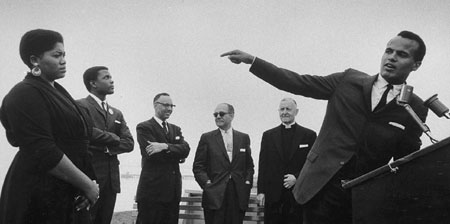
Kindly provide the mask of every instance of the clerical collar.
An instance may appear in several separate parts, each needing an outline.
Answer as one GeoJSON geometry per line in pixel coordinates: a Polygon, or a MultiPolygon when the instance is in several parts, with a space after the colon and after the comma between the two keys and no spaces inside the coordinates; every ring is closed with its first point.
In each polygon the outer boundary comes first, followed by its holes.
{"type": "Polygon", "coordinates": [[[294,124],[295,126],[295,121],[289,124],[282,123],[282,124],[285,128],[286,129],[290,129],[294,124]]]}
{"type": "Polygon", "coordinates": [[[98,103],[98,104],[102,109],[102,102],[106,103],[107,104],[108,104],[106,100],[106,99],[103,101],[100,99],[95,95],[91,93],[88,94],[98,103]]]}
{"type": "Polygon", "coordinates": [[[163,127],[162,122],[165,122],[163,121],[159,118],[156,116],[153,117],[161,127],[163,127]]]}

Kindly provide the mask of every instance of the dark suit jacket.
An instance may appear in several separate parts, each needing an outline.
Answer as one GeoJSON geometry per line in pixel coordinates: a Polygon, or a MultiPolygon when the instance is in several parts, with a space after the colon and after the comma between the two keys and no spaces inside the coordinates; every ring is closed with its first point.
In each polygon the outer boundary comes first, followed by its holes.
{"type": "Polygon", "coordinates": [[[181,128],[173,124],[168,123],[169,133],[167,137],[162,127],[154,118],[137,124],[137,140],[140,146],[142,161],[142,168],[139,182],[137,190],[136,201],[149,200],[156,202],[169,202],[175,200],[180,200],[181,196],[181,175],[179,167],[179,161],[187,157],[190,151],[190,147],[182,135],[181,128]],[[148,141],[168,144],[168,150],[163,151],[152,155],[149,157],[146,152],[145,148],[149,145],[148,141]]]}
{"type": "Polygon", "coordinates": [[[120,191],[120,176],[118,154],[132,151],[134,146],[134,141],[128,127],[120,110],[108,105],[108,113],[105,113],[98,103],[90,96],[77,100],[78,104],[87,111],[88,111],[90,119],[93,125],[92,136],[89,149],[93,156],[92,162],[93,162],[94,169],[100,189],[104,188],[109,178],[111,182],[111,186],[114,192],[119,193],[120,191]],[[109,150],[109,154],[105,152],[109,150]]]}
{"type": "Polygon", "coordinates": [[[219,209],[222,205],[227,184],[231,177],[235,183],[240,209],[244,210],[248,207],[248,203],[253,180],[254,168],[253,160],[251,156],[250,139],[248,135],[235,130],[233,130],[233,157],[231,163],[228,157],[220,130],[216,130],[203,134],[200,139],[197,149],[193,165],[193,172],[197,182],[203,190],[202,207],[210,209],[219,209]],[[249,181],[251,184],[245,184],[245,181],[249,181]],[[206,184],[209,179],[211,184],[206,184]]]}
{"type": "Polygon", "coordinates": [[[271,203],[279,201],[284,188],[284,175],[288,174],[292,174],[297,178],[309,152],[316,138],[316,133],[313,131],[297,124],[295,124],[295,132],[292,144],[289,148],[289,156],[286,158],[282,144],[282,130],[284,126],[280,125],[263,133],[259,158],[259,167],[257,189],[258,187],[258,193],[264,193],[266,203],[271,203]]]}
{"type": "MultiPolygon", "coordinates": [[[[364,73],[351,69],[325,76],[299,75],[291,71],[283,69],[257,58],[250,69],[252,73],[281,90],[317,99],[328,100],[326,114],[318,137],[307,158],[293,191],[297,201],[302,204],[308,201],[343,167],[351,171],[341,178],[350,179],[388,163],[391,157],[397,159],[419,149],[421,144],[420,138],[422,131],[403,107],[396,104],[395,100],[391,101],[382,109],[376,112],[372,112],[371,105],[371,87],[378,76],[370,76],[364,73]],[[353,162],[346,165],[352,157],[353,162]]],[[[424,122],[428,111],[419,97],[413,94],[409,104],[424,122]]]]}

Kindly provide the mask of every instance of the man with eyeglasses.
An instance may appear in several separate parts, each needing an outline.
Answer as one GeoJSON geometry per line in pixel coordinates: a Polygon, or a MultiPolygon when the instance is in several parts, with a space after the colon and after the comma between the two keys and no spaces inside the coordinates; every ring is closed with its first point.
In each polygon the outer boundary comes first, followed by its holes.
{"type": "Polygon", "coordinates": [[[206,224],[235,224],[242,223],[248,204],[253,181],[254,167],[250,146],[250,140],[249,135],[238,131],[232,128],[232,121],[234,117],[234,107],[226,103],[221,103],[216,108],[213,114],[218,129],[202,134],[197,149],[193,165],[193,172],[197,182],[203,190],[202,203],[204,214],[206,224]]]}
{"type": "Polygon", "coordinates": [[[282,123],[276,127],[264,132],[262,138],[259,159],[258,184],[257,183],[258,192],[257,199],[260,206],[264,206],[264,224],[294,224],[303,223],[302,208],[296,201],[292,193],[293,187],[306,159],[308,153],[316,138],[315,132],[296,123],[295,118],[299,112],[296,101],[291,98],[285,98],[280,101],[279,110],[279,116],[282,123]]]}
{"type": "Polygon", "coordinates": [[[179,167],[179,163],[187,157],[190,151],[190,147],[182,135],[181,128],[173,124],[168,123],[167,120],[172,113],[175,106],[172,102],[170,95],[166,93],[159,93],[154,97],[153,104],[155,115],[149,120],[142,122],[137,125],[137,140],[140,146],[142,161],[142,167],[136,195],[136,200],[138,207],[138,211],[137,224],[163,223],[174,224],[178,223],[179,209],[179,205],[181,197],[181,175],[179,167]]]}

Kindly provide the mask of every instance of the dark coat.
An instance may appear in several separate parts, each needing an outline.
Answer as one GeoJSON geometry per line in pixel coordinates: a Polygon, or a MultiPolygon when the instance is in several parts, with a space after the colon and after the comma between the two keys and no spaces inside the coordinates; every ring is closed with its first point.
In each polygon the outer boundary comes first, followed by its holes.
{"type": "Polygon", "coordinates": [[[153,118],[137,125],[137,140],[140,146],[142,158],[142,168],[138,185],[136,197],[136,201],[149,200],[156,202],[168,202],[181,199],[181,175],[179,167],[179,161],[185,159],[189,155],[190,149],[181,132],[181,128],[173,124],[168,123],[169,134],[167,135],[160,124],[153,118]],[[145,149],[149,145],[148,141],[168,144],[168,150],[167,150],[148,156],[145,149]]]}
{"type": "MultiPolygon", "coordinates": [[[[423,132],[403,107],[396,104],[396,100],[392,100],[382,109],[376,112],[372,112],[371,99],[371,90],[377,76],[371,76],[353,69],[325,76],[300,75],[296,73],[276,66],[257,58],[250,69],[252,73],[281,90],[304,96],[328,101],[325,117],[316,141],[308,155],[306,162],[294,187],[293,191],[297,201],[302,204],[308,201],[342,168],[346,168],[348,172],[341,178],[350,179],[386,164],[392,157],[398,159],[420,148],[421,142],[420,137],[423,132]]],[[[419,97],[413,94],[409,103],[421,120],[425,121],[428,111],[419,97]]]]}
{"type": "Polygon", "coordinates": [[[116,193],[120,193],[120,176],[118,154],[132,151],[134,147],[134,141],[123,115],[121,111],[108,104],[108,113],[105,112],[95,100],[90,96],[85,98],[77,100],[77,102],[81,108],[87,111],[93,126],[91,142],[90,143],[89,150],[93,156],[92,160],[94,169],[100,189],[104,189],[106,183],[111,183],[111,189],[116,193]]]}
{"type": "Polygon", "coordinates": [[[293,138],[292,145],[288,148],[290,156],[286,157],[282,145],[282,130],[284,126],[280,125],[263,133],[259,158],[258,185],[257,183],[258,193],[264,193],[266,203],[278,202],[281,198],[284,187],[284,175],[289,174],[293,174],[297,179],[305,161],[307,155],[315,141],[316,137],[316,133],[313,131],[297,124],[295,124],[295,132],[293,138]]]}
{"type": "Polygon", "coordinates": [[[228,157],[221,133],[219,129],[203,134],[200,139],[197,149],[193,165],[193,172],[197,182],[203,190],[202,203],[202,207],[210,209],[219,209],[222,205],[224,198],[227,184],[231,177],[234,181],[239,204],[241,210],[246,210],[248,203],[253,182],[254,167],[253,160],[251,156],[250,141],[248,134],[233,130],[233,157],[231,163],[228,157]],[[244,184],[247,180],[251,184],[244,184]],[[206,184],[209,179],[211,184],[206,184]]]}
{"type": "Polygon", "coordinates": [[[94,178],[93,172],[88,152],[89,129],[83,115],[72,98],[61,85],[55,82],[53,87],[42,79],[28,74],[23,81],[17,84],[4,98],[0,112],[0,119],[5,128],[9,144],[20,148],[11,165],[4,182],[0,202],[0,223],[69,223],[73,222],[74,206],[74,197],[83,193],[71,185],[50,175],[48,171],[54,168],[59,162],[64,154],[82,171],[90,177],[94,178]]]}

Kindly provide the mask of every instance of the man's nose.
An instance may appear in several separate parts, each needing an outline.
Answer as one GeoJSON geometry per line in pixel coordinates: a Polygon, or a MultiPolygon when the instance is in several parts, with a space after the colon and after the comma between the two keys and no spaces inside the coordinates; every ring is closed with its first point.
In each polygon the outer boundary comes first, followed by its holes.
{"type": "Polygon", "coordinates": [[[389,61],[397,61],[397,54],[393,53],[389,55],[388,58],[389,61]]]}

